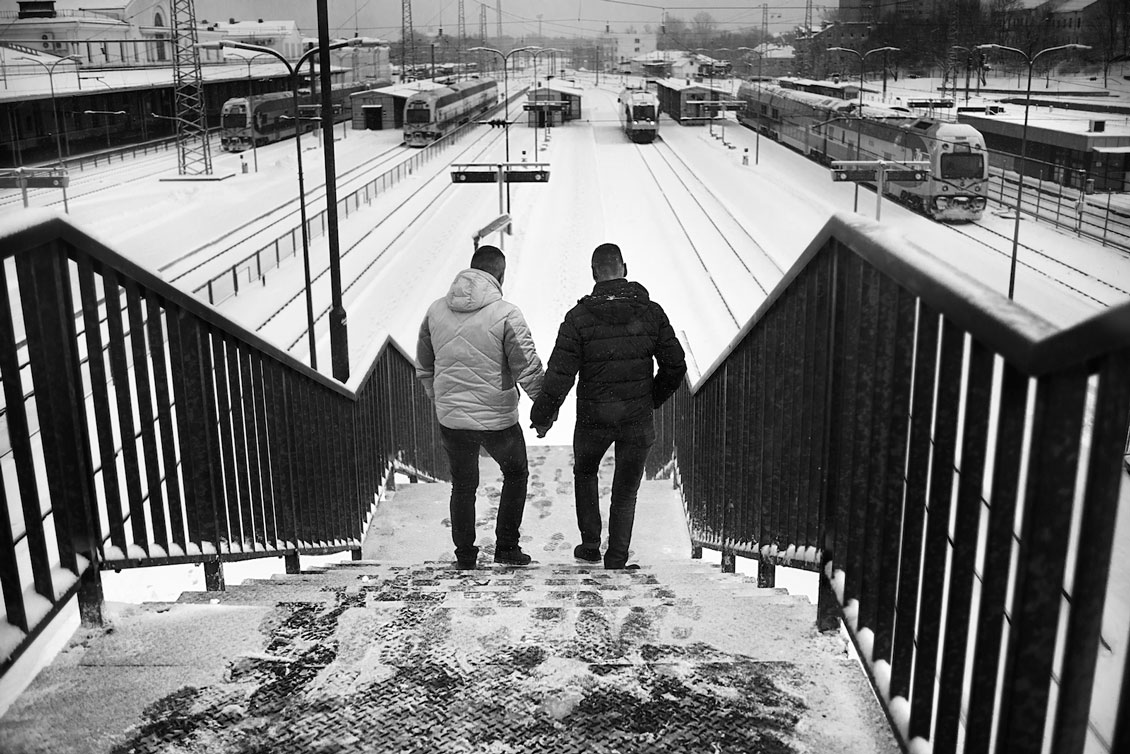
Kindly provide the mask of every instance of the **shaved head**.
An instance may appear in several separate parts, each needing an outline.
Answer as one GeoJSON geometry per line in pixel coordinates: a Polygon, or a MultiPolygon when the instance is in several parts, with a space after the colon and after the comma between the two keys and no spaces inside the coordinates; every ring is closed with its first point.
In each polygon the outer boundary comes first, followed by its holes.
{"type": "Polygon", "coordinates": [[[471,259],[471,268],[490,273],[501,285],[506,267],[506,261],[504,253],[497,247],[489,245],[485,245],[476,249],[471,259]]]}
{"type": "Polygon", "coordinates": [[[591,263],[594,280],[599,281],[606,281],[626,277],[627,269],[619,246],[612,243],[603,243],[594,250],[591,263]]]}

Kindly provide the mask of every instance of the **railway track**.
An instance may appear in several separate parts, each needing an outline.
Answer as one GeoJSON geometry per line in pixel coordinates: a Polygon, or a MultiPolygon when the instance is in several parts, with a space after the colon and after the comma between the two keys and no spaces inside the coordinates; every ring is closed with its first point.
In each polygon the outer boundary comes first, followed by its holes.
{"type": "Polygon", "coordinates": [[[649,145],[635,145],[638,154],[661,196],[729,316],[738,327],[745,323],[736,310],[746,287],[740,280],[750,280],[766,296],[784,272],[727,206],[725,200],[698,177],[693,169],[661,137],[649,145]],[[671,185],[677,185],[682,191],[670,190],[671,185]]]}
{"type": "MultiPolygon", "coordinates": [[[[259,239],[270,230],[285,226],[287,233],[300,228],[301,218],[300,197],[296,194],[293,198],[258,215],[233,228],[228,229],[211,239],[187,251],[159,268],[160,272],[171,282],[194,287],[186,278],[205,269],[209,269],[259,239]]],[[[359,164],[339,173],[338,178],[339,195],[348,194],[352,185],[365,182],[371,173],[387,165],[406,152],[404,146],[396,146],[381,152],[359,164]]],[[[325,199],[325,181],[323,180],[306,190],[307,211],[311,212],[316,203],[325,199]]]]}

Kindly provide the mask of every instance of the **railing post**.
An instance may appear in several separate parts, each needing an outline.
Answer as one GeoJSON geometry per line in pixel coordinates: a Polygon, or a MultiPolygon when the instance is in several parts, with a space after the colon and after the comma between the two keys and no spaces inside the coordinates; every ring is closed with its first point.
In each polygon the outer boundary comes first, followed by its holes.
{"type": "Polygon", "coordinates": [[[775,565],[769,558],[762,556],[758,562],[757,586],[760,588],[771,588],[775,587],[775,565]]]}
{"type": "Polygon", "coordinates": [[[205,585],[206,591],[225,591],[226,587],[223,570],[223,563],[219,559],[204,561],[205,585]]]}
{"type": "Polygon", "coordinates": [[[300,556],[298,552],[284,554],[284,559],[285,573],[290,574],[297,574],[301,572],[300,556]]]}

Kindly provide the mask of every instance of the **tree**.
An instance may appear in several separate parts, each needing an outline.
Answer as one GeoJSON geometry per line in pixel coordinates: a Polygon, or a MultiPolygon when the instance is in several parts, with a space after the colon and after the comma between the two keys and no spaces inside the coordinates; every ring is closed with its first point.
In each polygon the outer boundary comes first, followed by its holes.
{"type": "Polygon", "coordinates": [[[1101,60],[1105,87],[1108,83],[1112,63],[1118,58],[1126,56],[1128,49],[1128,33],[1130,33],[1130,5],[1124,0],[1098,0],[1090,6],[1083,9],[1085,29],[1082,42],[1093,47],[1092,55],[1101,60]]]}
{"type": "Polygon", "coordinates": [[[692,19],[692,32],[698,46],[708,46],[715,32],[716,24],[711,14],[703,11],[696,14],[692,19]]]}

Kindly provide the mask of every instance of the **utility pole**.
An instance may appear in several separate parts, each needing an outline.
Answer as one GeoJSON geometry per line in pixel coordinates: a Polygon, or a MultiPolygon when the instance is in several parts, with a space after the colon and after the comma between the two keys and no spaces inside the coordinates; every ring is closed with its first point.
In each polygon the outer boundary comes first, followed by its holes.
{"type": "Polygon", "coordinates": [[[457,37],[457,61],[459,68],[463,68],[463,52],[466,47],[466,25],[464,0],[458,0],[457,37]]]}
{"type": "MultiPolygon", "coordinates": [[[[480,27],[479,32],[480,46],[485,46],[487,38],[487,14],[486,4],[480,5],[480,27]]],[[[478,68],[481,74],[483,70],[483,55],[480,51],[478,54],[478,68]]]]}
{"type": "Polygon", "coordinates": [[[502,25],[502,10],[501,8],[502,0],[496,0],[496,19],[498,43],[499,47],[501,47],[503,34],[502,25]]]}

